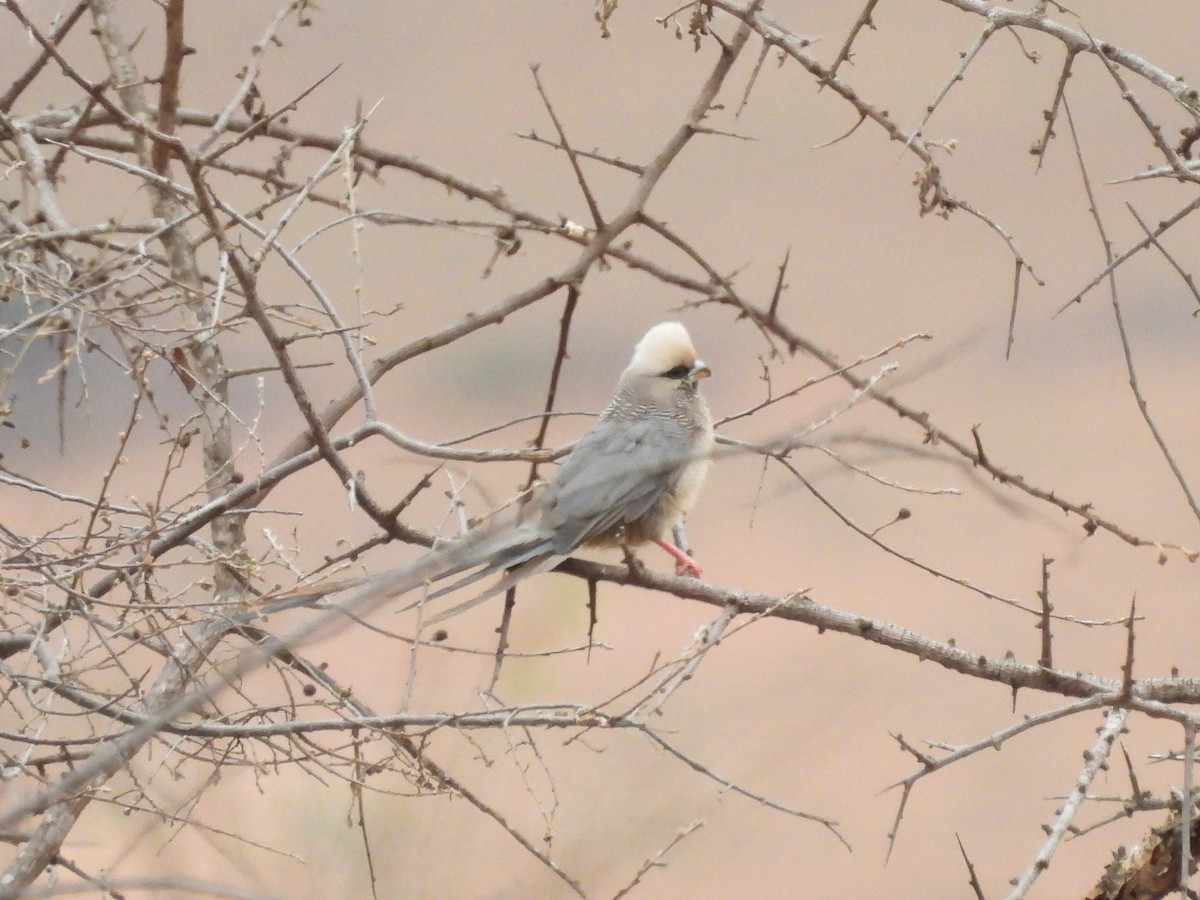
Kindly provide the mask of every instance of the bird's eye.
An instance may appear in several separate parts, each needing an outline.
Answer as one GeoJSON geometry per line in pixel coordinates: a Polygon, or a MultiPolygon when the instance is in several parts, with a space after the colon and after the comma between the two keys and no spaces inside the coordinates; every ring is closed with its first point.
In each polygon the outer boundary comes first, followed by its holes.
{"type": "Polygon", "coordinates": [[[691,369],[686,365],[681,364],[670,369],[663,373],[663,377],[674,379],[683,379],[690,373],[691,369]]]}

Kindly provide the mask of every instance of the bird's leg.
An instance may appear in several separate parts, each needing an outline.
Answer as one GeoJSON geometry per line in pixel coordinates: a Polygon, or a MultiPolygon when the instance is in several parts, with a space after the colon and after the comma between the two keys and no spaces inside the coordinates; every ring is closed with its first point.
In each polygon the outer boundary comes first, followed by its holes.
{"type": "Polygon", "coordinates": [[[672,526],[672,539],[675,546],[686,554],[691,555],[691,549],[682,520],[672,526]]]}
{"type": "Polygon", "coordinates": [[[690,575],[698,579],[702,577],[702,567],[695,559],[690,556],[688,544],[682,525],[676,525],[673,530],[674,544],[664,539],[659,539],[655,542],[674,558],[676,563],[675,572],[677,576],[690,575]]]}

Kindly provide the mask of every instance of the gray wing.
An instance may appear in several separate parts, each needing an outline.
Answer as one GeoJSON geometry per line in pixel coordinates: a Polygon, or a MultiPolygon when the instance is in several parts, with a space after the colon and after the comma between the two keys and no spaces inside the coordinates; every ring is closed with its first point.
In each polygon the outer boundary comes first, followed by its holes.
{"type": "Polygon", "coordinates": [[[690,435],[686,428],[673,420],[648,418],[632,421],[604,420],[592,428],[573,450],[545,498],[546,508],[542,525],[552,536],[555,553],[568,553],[586,541],[622,524],[633,521],[643,516],[672,484],[682,464],[688,461],[690,435]]]}
{"type": "Polygon", "coordinates": [[[427,599],[435,599],[507,568],[512,570],[506,578],[481,595],[426,621],[429,625],[462,612],[534,573],[553,568],[584,542],[615,527],[641,518],[671,485],[680,468],[688,460],[689,432],[675,421],[664,419],[644,419],[633,422],[607,420],[599,422],[579,441],[545,495],[537,501],[543,507],[539,520],[513,529],[502,528],[473,542],[458,564],[438,574],[434,582],[483,564],[480,568],[431,593],[427,599]]]}

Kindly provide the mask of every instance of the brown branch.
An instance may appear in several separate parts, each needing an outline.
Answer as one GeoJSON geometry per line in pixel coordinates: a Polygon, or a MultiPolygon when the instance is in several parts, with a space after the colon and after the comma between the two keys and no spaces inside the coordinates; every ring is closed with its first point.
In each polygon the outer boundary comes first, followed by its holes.
{"type": "Polygon", "coordinates": [[[1050,567],[1054,560],[1043,555],[1042,560],[1042,586],[1038,593],[1042,612],[1038,627],[1041,635],[1041,651],[1038,664],[1048,668],[1053,666],[1052,643],[1052,613],[1054,608],[1050,598],[1049,585],[1050,567]]]}
{"type": "MultiPolygon", "coordinates": [[[[575,149],[574,154],[578,157],[593,160],[618,169],[640,176],[643,171],[643,167],[625,161],[619,158],[593,151],[587,151],[575,149]]],[[[543,138],[531,131],[527,134],[518,133],[513,135],[519,139],[546,146],[558,150],[567,150],[564,144],[543,138]]]]}
{"type": "Polygon", "coordinates": [[[593,227],[598,231],[604,229],[604,221],[596,200],[580,167],[578,156],[568,141],[565,131],[541,81],[539,65],[531,65],[531,70],[538,93],[557,133],[560,144],[567,156],[581,192],[585,199],[592,219],[593,227]]]}
{"type": "MultiPolygon", "coordinates": [[[[183,61],[190,50],[184,43],[184,0],[167,0],[165,10],[165,32],[166,44],[163,68],[160,78],[160,91],[157,112],[157,127],[159,132],[168,135],[174,135],[176,127],[176,117],[179,104],[179,92],[183,61]]],[[[152,162],[153,170],[165,177],[168,173],[168,166],[172,149],[164,143],[158,142],[154,145],[152,162]]]]}
{"type": "Polygon", "coordinates": [[[867,0],[861,13],[853,25],[829,70],[829,76],[831,80],[836,78],[838,70],[842,64],[851,60],[853,43],[864,28],[876,29],[872,17],[875,8],[880,0],[867,0]]]}
{"type": "MultiPolygon", "coordinates": [[[[22,74],[16,78],[5,93],[0,96],[0,114],[7,114],[22,94],[52,58],[50,50],[45,47],[34,62],[30,64],[22,74]]],[[[88,8],[88,0],[80,0],[76,4],[50,33],[45,38],[52,46],[57,47],[67,35],[88,8]]]]}
{"type": "Polygon", "coordinates": [[[1121,701],[1126,703],[1132,698],[1134,681],[1133,673],[1134,665],[1136,609],[1136,594],[1131,600],[1130,609],[1126,627],[1127,636],[1125,657],[1122,667],[1122,678],[1121,701]]]}
{"type": "Polygon", "coordinates": [[[1069,104],[1064,100],[1064,109],[1070,129],[1077,162],[1085,191],[1089,201],[1089,206],[1110,270],[1108,277],[1111,303],[1128,375],[1128,383],[1140,413],[1194,516],[1200,521],[1200,507],[1181,468],[1178,464],[1164,437],[1150,413],[1148,404],[1141,390],[1119,299],[1115,275],[1111,270],[1113,259],[1112,246],[1104,226],[1085,163],[1082,149],[1069,104]]]}
{"type": "Polygon", "coordinates": [[[1198,307],[1200,307],[1200,292],[1197,288],[1194,277],[1181,266],[1170,251],[1166,249],[1152,230],[1138,213],[1131,203],[1126,202],[1126,206],[1150,242],[1163,256],[1180,277],[1196,301],[1198,307]]]}
{"type": "Polygon", "coordinates": [[[1055,135],[1054,126],[1057,121],[1058,111],[1065,96],[1066,84],[1072,73],[1073,62],[1080,51],[1067,48],[1063,64],[1056,87],[1054,99],[1049,110],[1044,113],[1046,125],[1041,141],[1031,148],[1031,152],[1037,157],[1037,171],[1040,171],[1044,163],[1050,142],[1055,135]]]}
{"type": "Polygon", "coordinates": [[[960,836],[956,834],[956,839],[963,859],[967,867],[969,875],[969,882],[977,900],[985,900],[985,896],[978,878],[973,864],[965,849],[960,836]]]}
{"type": "MultiPolygon", "coordinates": [[[[569,285],[560,323],[557,346],[552,364],[546,398],[540,423],[532,445],[534,450],[544,450],[550,419],[553,411],[563,364],[568,354],[567,348],[571,326],[580,294],[579,288],[575,285],[569,285]]],[[[534,462],[531,466],[523,491],[528,491],[537,480],[538,463],[534,462]]]]}

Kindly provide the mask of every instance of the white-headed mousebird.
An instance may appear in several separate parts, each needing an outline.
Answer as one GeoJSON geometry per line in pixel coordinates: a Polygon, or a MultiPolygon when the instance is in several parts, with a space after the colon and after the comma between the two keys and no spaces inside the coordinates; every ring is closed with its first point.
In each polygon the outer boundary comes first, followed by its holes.
{"type": "Polygon", "coordinates": [[[632,359],[620,377],[615,396],[588,433],[579,440],[552,482],[523,509],[518,523],[462,539],[475,545],[434,581],[472,569],[477,570],[430,595],[429,600],[506,569],[507,574],[479,596],[426,620],[430,624],[461,613],[529,576],[555,568],[581,546],[632,548],[644,543],[655,542],[675,558],[677,575],[701,576],[702,568],[689,554],[682,536],[683,518],[696,501],[710,465],[713,431],[709,411],[698,389],[698,381],[712,374],[706,363],[699,359],[686,329],[678,322],[663,322],[651,328],[637,344],[632,359]]]}
{"type": "Polygon", "coordinates": [[[683,534],[683,519],[698,497],[710,465],[713,431],[709,412],[697,386],[711,371],[698,357],[685,327],[676,321],[654,325],[636,345],[631,361],[619,378],[615,396],[590,430],[578,441],[553,480],[516,513],[481,526],[406,565],[371,576],[303,589],[269,599],[257,609],[273,611],[300,605],[352,587],[363,588],[345,601],[346,606],[371,603],[458,575],[462,577],[405,608],[409,609],[497,573],[505,573],[482,593],[450,609],[424,618],[423,624],[433,624],[463,612],[532,575],[553,569],[580,547],[632,547],[655,542],[674,558],[676,575],[701,576],[701,567],[689,554],[683,534]]]}

